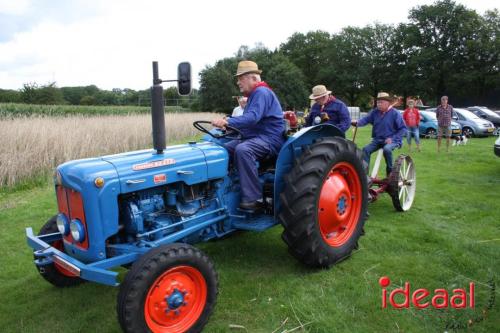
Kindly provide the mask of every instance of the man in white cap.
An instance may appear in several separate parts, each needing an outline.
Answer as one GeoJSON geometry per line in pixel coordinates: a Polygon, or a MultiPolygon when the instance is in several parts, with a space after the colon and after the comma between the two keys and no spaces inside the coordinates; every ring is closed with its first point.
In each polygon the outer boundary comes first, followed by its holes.
{"type": "Polygon", "coordinates": [[[238,65],[236,74],[238,87],[243,95],[248,97],[247,104],[242,115],[238,117],[214,119],[212,125],[221,128],[229,125],[240,130],[243,136],[243,140],[232,140],[224,145],[233,157],[240,176],[241,194],[240,208],[251,210],[262,208],[262,186],[259,180],[257,167],[255,162],[264,158],[277,155],[285,140],[284,135],[285,129],[282,108],[278,99],[269,86],[261,80],[260,75],[262,71],[258,69],[258,65],[252,61],[241,61],[238,65]]]}
{"type": "Polygon", "coordinates": [[[361,127],[372,123],[372,141],[363,148],[363,158],[369,167],[371,154],[381,148],[383,148],[383,152],[386,163],[386,172],[388,176],[392,170],[392,151],[402,146],[402,138],[406,133],[406,127],[400,112],[392,107],[394,99],[387,92],[380,92],[377,96],[376,108],[370,111],[368,115],[357,121],[353,121],[351,125],[361,127]]]}
{"type": "Polygon", "coordinates": [[[312,93],[309,97],[310,99],[315,101],[315,103],[312,107],[309,115],[306,120],[306,126],[317,125],[321,123],[326,123],[334,125],[345,133],[349,128],[351,124],[351,120],[349,112],[346,105],[342,101],[331,94],[332,92],[328,90],[324,85],[318,85],[312,88],[312,93]]]}

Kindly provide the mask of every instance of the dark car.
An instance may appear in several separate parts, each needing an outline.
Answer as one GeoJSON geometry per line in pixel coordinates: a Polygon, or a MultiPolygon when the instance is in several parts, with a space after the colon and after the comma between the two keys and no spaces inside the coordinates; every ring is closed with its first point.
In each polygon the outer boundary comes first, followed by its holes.
{"type": "Polygon", "coordinates": [[[481,118],[486,119],[492,122],[497,130],[500,128],[500,115],[499,115],[493,111],[486,107],[482,106],[475,106],[471,107],[467,107],[466,109],[472,112],[481,118]]]}
{"type": "Polygon", "coordinates": [[[500,157],[500,135],[495,142],[494,147],[494,151],[497,156],[500,157]]]}

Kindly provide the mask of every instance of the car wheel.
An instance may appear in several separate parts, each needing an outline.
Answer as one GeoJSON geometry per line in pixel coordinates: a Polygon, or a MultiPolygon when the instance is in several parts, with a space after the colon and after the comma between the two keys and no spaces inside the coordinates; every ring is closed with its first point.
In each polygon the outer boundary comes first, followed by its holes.
{"type": "Polygon", "coordinates": [[[465,136],[471,137],[474,136],[474,132],[471,128],[467,127],[464,127],[462,130],[462,134],[465,136]]]}
{"type": "Polygon", "coordinates": [[[426,137],[429,138],[436,138],[437,136],[437,132],[434,128],[430,128],[428,129],[427,129],[426,133],[426,137]]]}

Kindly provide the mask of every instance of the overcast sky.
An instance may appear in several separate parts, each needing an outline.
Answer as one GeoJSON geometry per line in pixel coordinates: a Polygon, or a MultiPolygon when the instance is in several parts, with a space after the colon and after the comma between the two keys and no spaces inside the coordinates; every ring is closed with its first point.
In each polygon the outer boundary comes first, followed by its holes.
{"type": "MultiPolygon", "coordinates": [[[[151,60],[159,61],[160,77],[164,79],[175,79],[177,62],[191,61],[195,86],[198,86],[198,72],[208,65],[212,65],[219,59],[232,56],[241,45],[253,46],[260,42],[270,49],[276,48],[295,32],[305,33],[312,30],[323,30],[334,34],[349,25],[361,27],[376,22],[387,24],[406,22],[409,10],[417,5],[432,4],[433,0],[325,1],[283,1],[259,0],[249,1],[185,0],[179,1],[129,0],[0,0],[0,89],[20,89],[24,83],[33,82],[44,84],[55,81],[58,86],[78,86],[94,84],[103,89],[121,88],[144,89],[152,85],[151,60]]],[[[491,0],[457,0],[461,4],[482,14],[495,6],[491,0]]]]}

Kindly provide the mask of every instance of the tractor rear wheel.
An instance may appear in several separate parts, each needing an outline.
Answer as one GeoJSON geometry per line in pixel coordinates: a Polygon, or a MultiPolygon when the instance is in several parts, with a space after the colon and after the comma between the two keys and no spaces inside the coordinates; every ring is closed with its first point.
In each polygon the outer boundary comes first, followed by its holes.
{"type": "Polygon", "coordinates": [[[284,228],[282,238],[288,246],[290,254],[306,265],[317,267],[328,267],[348,257],[357,246],[359,237],[364,233],[363,228],[367,213],[368,193],[366,172],[363,166],[362,153],[353,142],[339,137],[331,137],[318,140],[304,150],[301,156],[297,159],[293,168],[285,178],[284,190],[280,195],[281,207],[278,217],[284,228]]]}
{"type": "Polygon", "coordinates": [[[140,333],[145,332],[167,332],[171,333],[192,332],[200,332],[206,323],[214,308],[218,291],[218,279],[213,264],[207,256],[199,250],[187,244],[169,244],[154,249],[142,256],[131,268],[120,287],[117,302],[117,311],[120,324],[124,332],[140,333]]]}
{"type": "MultiPolygon", "coordinates": [[[[41,276],[46,280],[52,284],[57,287],[70,287],[78,285],[86,281],[76,276],[61,266],[56,263],[46,265],[42,266],[36,266],[41,276]]],[[[59,233],[56,222],[57,215],[55,215],[45,223],[45,225],[39,230],[38,236],[55,233],[59,233]]],[[[58,240],[48,244],[61,251],[64,252],[64,246],[62,240],[58,240]]]]}

